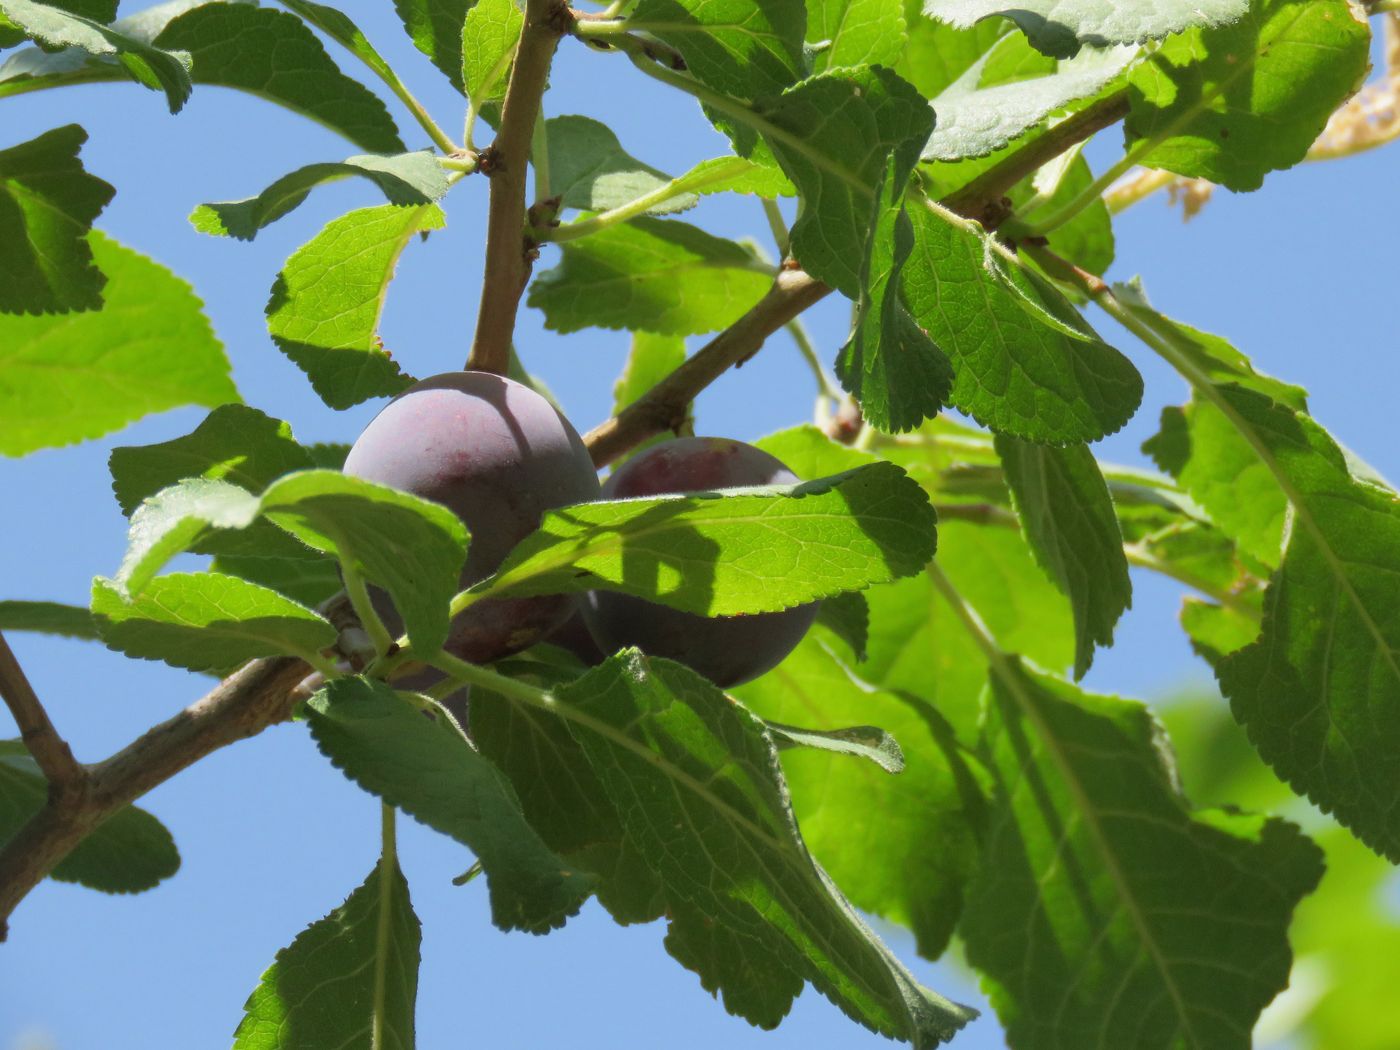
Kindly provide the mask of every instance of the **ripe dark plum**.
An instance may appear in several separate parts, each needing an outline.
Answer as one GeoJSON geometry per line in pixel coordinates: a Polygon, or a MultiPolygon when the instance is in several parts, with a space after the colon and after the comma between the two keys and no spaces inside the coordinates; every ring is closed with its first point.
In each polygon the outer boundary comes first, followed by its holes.
{"type": "MultiPolygon", "coordinates": [[[[699,616],[617,592],[599,590],[588,593],[583,604],[585,623],[604,652],[611,653],[628,646],[686,664],[723,688],[754,679],[777,665],[802,639],[817,615],[819,601],[775,612],[718,617],[699,616]]],[[[601,494],[608,499],[794,483],[799,480],[780,460],[749,444],[724,438],[682,438],[657,445],[626,462],[605,483],[601,494]]]]}
{"type": "MultiPolygon", "coordinates": [[[[595,468],[578,433],[547,400],[520,383],[486,372],[451,372],[423,380],[394,398],[369,424],[350,450],[344,466],[345,473],[384,484],[448,506],[462,519],[472,536],[461,580],[464,588],[492,574],[515,544],[535,529],[546,510],[597,499],[600,491],[595,468]]],[[[575,611],[576,601],[569,595],[481,601],[454,620],[446,649],[471,662],[485,662],[523,649],[559,626],[575,611]]]]}

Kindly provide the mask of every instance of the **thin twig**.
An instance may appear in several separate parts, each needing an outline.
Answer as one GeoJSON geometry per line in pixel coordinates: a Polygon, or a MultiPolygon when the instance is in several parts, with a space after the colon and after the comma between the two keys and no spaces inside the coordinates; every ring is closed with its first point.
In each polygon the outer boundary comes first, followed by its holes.
{"type": "Polygon", "coordinates": [[[49,782],[49,796],[55,799],[68,792],[80,789],[86,777],[85,769],[75,760],[68,744],[58,733],[4,636],[0,633],[0,692],[14,717],[20,731],[22,741],[49,782]]]}
{"type": "Polygon", "coordinates": [[[506,374],[519,301],[527,283],[537,247],[526,233],[527,170],[531,144],[552,59],[559,40],[570,23],[567,6],[559,0],[528,0],[524,25],[504,101],[499,131],[481,168],[490,175],[490,187],[484,279],[475,335],[466,368],[506,374]]]}
{"type": "Polygon", "coordinates": [[[92,830],[138,797],[219,748],[261,732],[266,726],[289,719],[292,707],[304,691],[296,688],[311,670],[304,662],[291,656],[252,661],[184,711],[152,729],[106,761],[89,768],[81,791],[56,800],[51,798],[0,850],[0,941],[6,936],[8,917],[19,902],[92,830]]]}

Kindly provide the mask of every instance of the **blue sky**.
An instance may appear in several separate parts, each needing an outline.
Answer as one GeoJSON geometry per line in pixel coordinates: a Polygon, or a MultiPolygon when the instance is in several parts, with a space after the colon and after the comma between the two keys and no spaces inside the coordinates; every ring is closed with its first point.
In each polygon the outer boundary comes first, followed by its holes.
{"type": "MultiPolygon", "coordinates": [[[[227,1046],[245,998],[276,951],[360,883],[377,856],[378,807],[318,756],[300,726],[282,726],[202,762],[143,801],[172,828],[185,861],[178,876],[150,894],[120,899],[48,882],[19,908],[0,956],[0,1048],[116,1049],[227,1046]]],[[[1156,305],[1175,317],[1230,338],[1263,369],[1309,388],[1315,417],[1385,475],[1400,476],[1390,396],[1400,382],[1392,303],[1380,293],[1395,250],[1375,189],[1395,184],[1395,156],[1384,152],[1272,175],[1260,194],[1220,193],[1189,226],[1157,198],[1119,218],[1117,278],[1141,274],[1156,305]]],[[[185,220],[197,202],[245,197],[302,163],[338,159],[353,151],[323,129],[242,95],[202,87],[181,116],[170,118],[160,97],[130,85],[67,89],[5,101],[4,147],[75,120],[91,132],[84,162],[119,189],[99,225],[192,281],[234,361],[235,378],[247,402],[290,421],[301,440],[352,440],[377,406],[332,413],[267,339],[261,310],[281,261],[337,213],[377,201],[371,188],[353,182],[328,187],[250,244],[198,236],[185,220]]],[[[859,1048],[883,1046],[809,990],[777,1033],[762,1034],[727,1016],[661,948],[661,926],[618,929],[595,906],[547,939],[492,929],[483,884],[450,885],[471,860],[456,844],[403,820],[400,849],[424,929],[419,1018],[420,1046],[617,1048],[626,1046],[859,1048]]],[[[126,525],[111,497],[105,459],[112,446],[158,442],[190,431],[204,415],[195,409],[166,413],[97,442],[0,462],[4,541],[0,546],[0,597],[85,601],[92,576],[116,568],[126,525]]],[[[11,642],[80,758],[100,759],[203,692],[206,681],[156,664],[129,661],[91,645],[18,635],[11,642]]],[[[469,178],[448,201],[449,228],[407,251],[387,305],[382,336],[404,366],[420,376],[459,367],[471,337],[479,281],[486,185],[469,178]]],[[[623,60],[564,42],[546,101],[548,114],[581,113],[609,121],[632,154],[673,174],[728,148],[689,100],[643,79],[623,60]]],[[[1134,608],[1119,627],[1119,646],[1097,658],[1088,687],[1151,699],[1207,677],[1175,628],[1178,588],[1137,574],[1134,608]]],[[[717,382],[698,402],[701,431],[748,439],[808,418],[814,391],[793,347],[781,336],[741,370],[717,382]]],[[[559,338],[526,309],[516,341],[526,365],[550,384],[581,431],[606,417],[626,335],[592,330],[559,338]]],[[[442,123],[455,124],[461,101],[407,42],[387,3],[346,7],[442,123]]],[[[1140,365],[1149,391],[1137,419],[1100,447],[1106,457],[1134,464],[1162,405],[1185,400],[1185,385],[1100,314],[1090,318],[1140,365]]],[[[756,201],[710,198],[685,218],[726,236],[768,238],[756,201]]],[[[952,997],[986,1006],[962,974],[913,958],[911,939],[890,929],[888,940],[926,982],[952,997]]],[[[847,304],[828,300],[807,321],[828,360],[845,335],[847,304]]],[[[971,1050],[1002,1045],[994,1020],[983,1020],[953,1045],[971,1050]]],[[[1116,131],[1089,151],[1099,163],[1117,158],[1116,131]]],[[[407,141],[420,146],[417,126],[400,120],[407,141]]]]}

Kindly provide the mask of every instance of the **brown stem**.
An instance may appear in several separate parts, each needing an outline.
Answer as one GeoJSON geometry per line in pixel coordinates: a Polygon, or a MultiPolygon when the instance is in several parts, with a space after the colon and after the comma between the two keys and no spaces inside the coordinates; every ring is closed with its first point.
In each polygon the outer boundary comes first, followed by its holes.
{"type": "Polygon", "coordinates": [[[289,718],[292,706],[306,690],[295,689],[310,671],[305,663],[290,656],[253,661],[215,687],[210,693],[174,717],[152,729],[106,761],[88,768],[79,788],[60,798],[52,798],[0,850],[0,941],[6,936],[8,917],[18,903],[93,829],[143,794],[214,751],[289,718]]]}
{"type": "Polygon", "coordinates": [[[1129,91],[1125,88],[1110,94],[1050,128],[1041,136],[1010,155],[967,184],[946,197],[940,203],[966,217],[977,220],[991,230],[1010,214],[1000,203],[1003,196],[1028,174],[1085,139],[1124,118],[1129,112],[1129,91]]]}
{"type": "Polygon", "coordinates": [[[687,407],[696,395],[731,367],[742,363],[760,349],[767,337],[828,293],[830,288],[801,270],[782,270],[769,292],[750,310],[622,412],[589,432],[584,439],[597,466],[604,466],[651,435],[675,429],[685,420],[687,407]]]}
{"type": "Polygon", "coordinates": [[[474,339],[466,368],[506,374],[517,311],[538,247],[526,234],[527,169],[531,142],[555,48],[571,22],[566,4],[559,0],[528,0],[524,25],[505,96],[499,131],[492,146],[482,153],[481,170],[491,177],[483,286],[474,339]]]}
{"type": "Polygon", "coordinates": [[[58,733],[5,638],[0,633],[0,693],[14,717],[20,731],[22,741],[49,782],[50,800],[57,800],[70,793],[79,793],[86,776],[84,768],[75,760],[68,744],[58,733]]]}

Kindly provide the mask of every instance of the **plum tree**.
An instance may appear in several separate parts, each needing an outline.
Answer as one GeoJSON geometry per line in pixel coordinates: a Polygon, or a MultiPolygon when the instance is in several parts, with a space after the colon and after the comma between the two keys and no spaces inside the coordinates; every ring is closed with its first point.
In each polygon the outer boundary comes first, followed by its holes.
{"type": "MultiPolygon", "coordinates": [[[[462,586],[470,586],[494,572],[510,549],[538,526],[545,510],[598,499],[600,487],[591,458],[576,430],[546,399],[520,383],[488,372],[448,372],[421,381],[397,396],[368,425],[351,448],[344,465],[346,473],[396,488],[447,506],[461,518],[472,535],[461,579],[462,586]]],[[[472,662],[485,662],[519,651],[548,634],[575,613],[576,601],[568,595],[480,601],[453,621],[446,650],[472,662]]]]}
{"type": "MultiPolygon", "coordinates": [[[[583,604],[584,619],[597,644],[608,654],[627,646],[684,663],[724,688],[754,679],[778,664],[801,640],[816,617],[820,603],[810,603],[775,612],[708,618],[616,592],[590,591],[583,604]]],[[[603,498],[623,498],[794,483],[799,480],[779,459],[745,442],[722,438],[690,437],[664,442],[634,457],[612,474],[602,488],[603,498]]]]}

